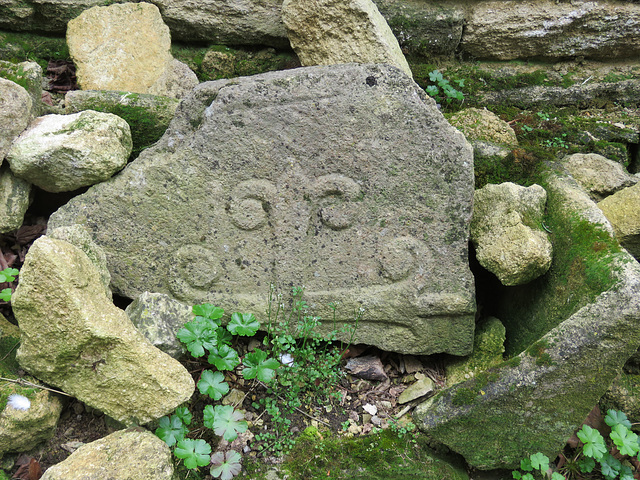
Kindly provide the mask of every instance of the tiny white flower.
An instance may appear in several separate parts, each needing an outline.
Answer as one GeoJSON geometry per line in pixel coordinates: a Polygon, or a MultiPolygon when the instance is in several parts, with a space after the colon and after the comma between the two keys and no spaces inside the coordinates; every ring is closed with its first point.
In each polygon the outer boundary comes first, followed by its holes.
{"type": "Polygon", "coordinates": [[[26,397],[22,395],[17,394],[13,394],[8,397],[7,405],[17,410],[27,410],[30,408],[31,404],[30,400],[26,397]]]}
{"type": "Polygon", "coordinates": [[[291,367],[294,363],[294,360],[291,354],[287,353],[284,353],[280,355],[280,362],[284,365],[291,367]]]}

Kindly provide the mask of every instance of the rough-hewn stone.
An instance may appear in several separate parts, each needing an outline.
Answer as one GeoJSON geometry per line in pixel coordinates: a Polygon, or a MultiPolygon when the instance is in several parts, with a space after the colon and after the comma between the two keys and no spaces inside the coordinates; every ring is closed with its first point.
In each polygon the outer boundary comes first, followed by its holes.
{"type": "Polygon", "coordinates": [[[393,33],[374,3],[370,0],[284,0],[282,7],[282,15],[292,47],[303,65],[327,65],[347,63],[387,63],[402,69],[408,76],[413,75],[393,33]]]}
{"type": "Polygon", "coordinates": [[[35,120],[14,142],[7,156],[11,169],[15,175],[49,192],[57,192],[70,191],[106,180],[126,165],[132,146],[130,127],[124,120],[113,114],[90,111],[84,111],[76,114],[66,115],[46,115],[35,120]]]}
{"type": "Polygon", "coordinates": [[[164,23],[157,7],[149,2],[116,4],[105,7],[93,7],[68,23],[67,38],[70,54],[77,68],[78,83],[83,90],[114,90],[170,96],[181,96],[193,87],[195,74],[177,76],[175,72],[184,68],[175,63],[170,53],[171,39],[169,29],[164,23]]]}
{"type": "Polygon", "coordinates": [[[174,480],[178,478],[174,470],[173,460],[171,451],[167,445],[155,435],[141,428],[130,428],[132,429],[118,431],[96,441],[83,445],[63,461],[47,469],[41,480],[102,480],[106,479],[165,480],[174,480]]]}
{"type": "Polygon", "coordinates": [[[10,170],[8,165],[4,164],[0,169],[0,233],[4,233],[12,231],[18,228],[22,225],[25,214],[30,204],[31,190],[31,184],[15,176],[10,170]]]}
{"type": "Polygon", "coordinates": [[[11,81],[0,77],[0,165],[2,165],[4,159],[10,148],[12,143],[27,126],[30,120],[32,101],[27,91],[21,86],[11,81]]]}
{"type": "MultiPolygon", "coordinates": [[[[431,436],[465,457],[469,464],[480,469],[517,468],[522,458],[539,451],[552,458],[563,448],[569,438],[582,423],[640,343],[640,265],[623,251],[613,249],[606,252],[606,273],[614,279],[599,295],[571,314],[513,359],[470,380],[446,389],[417,408],[414,417],[417,425],[431,436]]],[[[542,283],[527,294],[537,302],[549,302],[545,289],[554,288],[552,294],[560,297],[552,306],[573,303],[572,297],[583,295],[576,289],[561,289],[551,282],[548,287],[542,283]]],[[[560,207],[554,204],[562,197],[570,198],[573,186],[568,184],[568,193],[555,192],[564,179],[555,179],[549,193],[553,198],[554,209],[569,209],[568,218],[593,216],[594,204],[585,212],[573,208],[578,202],[560,207]]],[[[524,327],[535,320],[539,309],[527,304],[528,315],[520,315],[524,327]]],[[[599,259],[590,259],[592,272],[600,271],[599,259]]],[[[559,284],[572,285],[573,278],[563,278],[559,284]]],[[[594,228],[607,223],[601,214],[594,228]]],[[[562,236],[564,232],[556,231],[556,237],[562,236]]],[[[583,237],[586,228],[580,223],[583,237]]],[[[585,248],[594,247],[591,241],[585,248]]],[[[603,241],[601,248],[608,248],[603,241]]],[[[567,250],[563,255],[572,256],[567,250]]],[[[571,248],[583,248],[574,244],[571,248]]]]}
{"type": "Polygon", "coordinates": [[[474,5],[468,18],[460,48],[467,54],[480,59],[510,60],[520,58],[544,57],[554,59],[584,57],[606,60],[637,57],[640,53],[640,10],[634,3],[615,3],[591,1],[582,2],[518,1],[484,1],[474,5]]]}
{"type": "Polygon", "coordinates": [[[640,183],[636,185],[623,189],[599,202],[598,206],[603,212],[613,227],[616,236],[620,243],[636,258],[640,258],[640,183]]]}
{"type": "Polygon", "coordinates": [[[114,290],[133,299],[144,291],[163,292],[191,304],[207,301],[231,311],[252,312],[262,318],[271,282],[285,294],[292,285],[306,285],[305,296],[312,310],[324,318],[333,318],[328,303],[339,300],[338,320],[352,322],[352,313],[362,307],[365,311],[353,340],[407,353],[469,353],[473,338],[474,286],[467,262],[467,245],[473,183],[471,151],[463,136],[449,125],[434,104],[413,81],[393,66],[351,65],[311,67],[201,84],[181,105],[165,136],[107,184],[95,186],[52,215],[49,226],[84,224],[107,255],[114,290]]]}
{"type": "Polygon", "coordinates": [[[546,193],[542,187],[535,185],[527,188],[509,182],[498,185],[489,184],[475,192],[473,217],[471,227],[471,239],[476,249],[476,257],[482,266],[496,275],[504,285],[511,286],[527,283],[545,273],[551,265],[552,253],[552,245],[542,227],[546,193]]]}
{"type": "Polygon", "coordinates": [[[452,125],[462,131],[466,138],[470,141],[474,148],[474,159],[487,158],[497,156],[504,159],[518,143],[515,132],[509,124],[487,109],[468,108],[450,116],[449,120],[452,125]]]}
{"type": "Polygon", "coordinates": [[[69,243],[44,236],[36,240],[30,249],[20,273],[20,282],[12,297],[12,307],[21,327],[21,343],[16,356],[22,368],[49,384],[57,387],[87,404],[102,411],[116,420],[126,424],[143,424],[167,414],[191,397],[195,387],[191,376],[182,365],[150,344],[135,328],[125,313],[114,305],[105,294],[99,272],[83,251],[69,243]]]}
{"type": "Polygon", "coordinates": [[[177,339],[176,335],[186,322],[193,320],[192,307],[176,300],[164,294],[144,292],[127,307],[125,311],[136,328],[156,347],[175,358],[180,358],[185,352],[183,344],[177,339]]]}
{"type": "Polygon", "coordinates": [[[623,188],[631,186],[638,183],[638,178],[628,173],[622,165],[597,154],[583,154],[577,153],[565,157],[562,162],[565,167],[578,183],[597,201],[601,200],[607,196],[623,188]]]}

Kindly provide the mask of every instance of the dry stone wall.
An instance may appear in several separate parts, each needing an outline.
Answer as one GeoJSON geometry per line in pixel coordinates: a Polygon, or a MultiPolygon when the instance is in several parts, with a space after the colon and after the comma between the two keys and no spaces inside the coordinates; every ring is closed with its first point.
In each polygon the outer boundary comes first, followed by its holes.
{"type": "MultiPolygon", "coordinates": [[[[625,1],[590,1],[556,2],[549,0],[521,1],[461,1],[423,2],[415,0],[375,0],[376,5],[391,27],[405,53],[424,55],[428,57],[462,55],[473,58],[507,60],[526,58],[559,59],[581,57],[607,60],[637,57],[640,52],[640,3],[625,1]]],[[[231,45],[267,45],[277,47],[288,47],[287,33],[281,17],[282,0],[194,0],[154,0],[171,32],[173,40],[201,41],[231,45]]],[[[64,33],[68,22],[90,7],[104,4],[103,0],[7,0],[0,4],[0,29],[20,31],[44,31],[64,33]]]]}

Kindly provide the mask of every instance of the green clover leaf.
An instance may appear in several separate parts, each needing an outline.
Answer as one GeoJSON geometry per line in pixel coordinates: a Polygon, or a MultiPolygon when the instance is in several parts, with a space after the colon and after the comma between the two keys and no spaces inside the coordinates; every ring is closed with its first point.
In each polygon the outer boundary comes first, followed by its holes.
{"type": "Polygon", "coordinates": [[[600,462],[601,466],[601,473],[609,480],[613,480],[618,474],[622,466],[621,462],[609,454],[605,454],[600,462]]]}
{"type": "Polygon", "coordinates": [[[203,356],[205,352],[205,348],[210,350],[216,347],[217,343],[217,337],[216,332],[217,326],[210,320],[203,317],[197,317],[193,321],[187,322],[177,333],[178,339],[185,344],[193,356],[197,358],[203,356]]]}
{"type": "Polygon", "coordinates": [[[605,418],[605,423],[612,428],[616,425],[620,424],[625,426],[626,428],[631,429],[631,424],[626,415],[622,412],[611,409],[609,409],[605,418]]]}
{"type": "Polygon", "coordinates": [[[241,455],[235,451],[231,450],[226,452],[226,456],[221,452],[214,453],[211,458],[212,467],[210,471],[211,475],[215,478],[219,478],[222,480],[229,480],[240,473],[241,469],[241,455]]]}
{"type": "Polygon", "coordinates": [[[209,370],[204,370],[197,385],[199,390],[202,394],[206,394],[216,401],[220,399],[229,392],[229,385],[224,380],[224,375],[220,372],[213,372],[209,370]]]}
{"type": "Polygon", "coordinates": [[[247,314],[233,313],[231,320],[227,326],[227,328],[232,335],[248,336],[252,336],[256,334],[260,325],[256,318],[252,313],[247,314]]]}
{"type": "Polygon", "coordinates": [[[580,469],[583,473],[588,473],[592,472],[595,467],[595,461],[593,458],[589,457],[584,457],[578,461],[578,465],[580,469]]]}
{"type": "Polygon", "coordinates": [[[0,291],[0,300],[7,302],[11,302],[12,292],[11,288],[7,288],[0,291]]]}
{"type": "Polygon", "coordinates": [[[256,378],[260,381],[268,383],[274,378],[276,369],[280,366],[278,360],[271,358],[267,360],[267,353],[261,350],[258,349],[246,355],[243,361],[243,365],[247,368],[242,369],[242,374],[245,379],[251,379],[256,378]]]}
{"type": "Polygon", "coordinates": [[[531,466],[536,469],[544,473],[549,469],[549,458],[545,455],[539,452],[530,456],[531,462],[531,466]]]}
{"type": "Polygon", "coordinates": [[[633,456],[638,453],[638,436],[621,423],[617,423],[612,429],[610,437],[622,455],[626,455],[633,456]]]}
{"type": "Polygon", "coordinates": [[[190,425],[192,419],[192,415],[190,411],[189,411],[187,407],[177,407],[174,413],[185,425],[190,425]]]}
{"type": "Polygon", "coordinates": [[[530,458],[525,458],[521,460],[521,464],[520,468],[524,471],[529,472],[533,470],[533,467],[532,467],[530,458]]]}
{"type": "Polygon", "coordinates": [[[176,415],[172,415],[171,417],[164,416],[158,420],[159,426],[154,433],[170,447],[171,447],[184,438],[188,431],[182,420],[176,415]]]}
{"type": "Polygon", "coordinates": [[[512,471],[512,475],[515,480],[521,480],[522,476],[522,475],[519,471],[515,470],[517,471],[512,471]]]}
{"type": "Polygon", "coordinates": [[[587,425],[583,425],[582,429],[576,433],[578,437],[584,444],[583,449],[583,454],[586,456],[591,457],[599,461],[607,451],[607,449],[603,438],[598,431],[587,425]]]}
{"type": "Polygon", "coordinates": [[[193,306],[192,311],[197,317],[202,317],[211,320],[218,326],[222,325],[220,320],[224,314],[224,310],[211,304],[206,303],[202,304],[193,306]]]}
{"type": "Polygon", "coordinates": [[[179,441],[174,451],[174,453],[178,458],[183,459],[185,467],[189,469],[195,469],[200,466],[207,466],[210,462],[211,447],[208,443],[201,439],[196,440],[187,438],[179,441]]]}
{"type": "Polygon", "coordinates": [[[11,282],[15,281],[15,277],[19,275],[19,270],[14,268],[5,268],[4,270],[0,271],[0,283],[11,282]]]}
{"type": "Polygon", "coordinates": [[[228,345],[221,345],[220,347],[212,350],[208,358],[208,363],[215,365],[218,370],[233,370],[236,366],[240,364],[240,360],[237,351],[228,345]]]}
{"type": "Polygon", "coordinates": [[[558,472],[553,472],[551,478],[551,480],[566,480],[564,476],[558,472]]]}
{"type": "Polygon", "coordinates": [[[212,428],[215,434],[221,436],[226,440],[230,442],[236,439],[238,433],[242,433],[248,429],[248,425],[242,413],[234,409],[233,406],[227,405],[228,406],[218,405],[212,409],[208,409],[209,406],[205,407],[205,414],[204,423],[208,428],[212,428]]]}

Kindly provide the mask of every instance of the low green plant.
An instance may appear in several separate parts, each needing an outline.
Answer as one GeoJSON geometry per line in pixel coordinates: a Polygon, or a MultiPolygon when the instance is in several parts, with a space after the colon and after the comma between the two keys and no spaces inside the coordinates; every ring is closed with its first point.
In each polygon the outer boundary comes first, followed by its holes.
{"type": "MultiPolygon", "coordinates": [[[[438,70],[434,70],[429,73],[429,79],[433,84],[426,87],[425,91],[431,96],[440,101],[450,102],[453,100],[459,100],[461,103],[464,99],[464,94],[453,86],[450,81],[443,76],[438,70]]],[[[460,88],[464,87],[464,79],[455,81],[460,88]]]]}
{"type": "MultiPolygon", "coordinates": [[[[302,298],[304,288],[293,288],[291,308],[287,313],[279,295],[278,304],[274,309],[275,298],[273,286],[269,296],[267,331],[264,341],[264,349],[255,349],[241,358],[234,346],[234,336],[254,336],[261,325],[253,314],[234,313],[226,326],[222,327],[223,309],[209,303],[193,306],[194,319],[178,331],[177,336],[194,358],[207,357],[208,363],[216,369],[203,369],[197,383],[199,392],[217,402],[230,391],[224,372],[242,365],[241,374],[245,380],[264,387],[268,394],[253,405],[262,409],[272,418],[273,430],[257,434],[255,439],[266,443],[263,448],[282,453],[290,449],[294,442],[289,431],[291,414],[302,405],[301,401],[325,401],[332,393],[331,386],[336,384],[339,374],[338,366],[344,348],[334,348],[331,344],[340,333],[350,334],[349,345],[362,312],[356,316],[355,326],[336,327],[336,306],[332,304],[334,328],[328,335],[321,336],[316,330],[321,320],[307,314],[308,306],[302,298]]],[[[186,469],[196,469],[211,464],[210,474],[215,478],[230,479],[240,471],[240,454],[230,450],[226,455],[216,454],[209,458],[212,446],[204,440],[188,438],[192,415],[186,407],[180,407],[171,415],[160,419],[155,434],[173,448],[176,457],[182,459],[186,469]]],[[[249,428],[242,413],[231,406],[208,404],[203,408],[203,426],[230,442],[249,428]]]]}
{"type": "Polygon", "coordinates": [[[527,458],[522,460],[520,470],[513,471],[513,478],[517,480],[535,480],[532,472],[539,471],[546,478],[553,480],[564,480],[577,475],[590,474],[598,469],[604,478],[608,480],[634,480],[634,473],[627,460],[640,461],[640,438],[631,429],[631,424],[624,413],[610,409],[605,418],[605,423],[611,427],[608,444],[602,436],[599,431],[587,425],[583,425],[577,433],[577,437],[583,444],[572,459],[568,459],[562,455],[563,461],[557,472],[552,472],[549,466],[549,458],[539,452],[527,458]]]}
{"type": "MultiPolygon", "coordinates": [[[[2,283],[13,282],[19,274],[19,270],[14,268],[6,268],[0,272],[0,284],[2,283]]],[[[7,302],[11,302],[12,292],[12,288],[6,288],[0,291],[0,300],[7,302]]]]}

